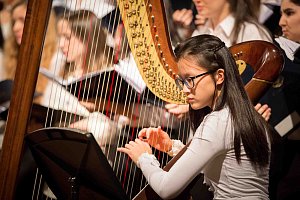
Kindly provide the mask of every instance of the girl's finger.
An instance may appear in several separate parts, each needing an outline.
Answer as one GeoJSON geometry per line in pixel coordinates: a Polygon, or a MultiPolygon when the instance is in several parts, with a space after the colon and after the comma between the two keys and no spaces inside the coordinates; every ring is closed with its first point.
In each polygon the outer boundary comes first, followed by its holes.
{"type": "Polygon", "coordinates": [[[147,128],[143,128],[138,134],[138,137],[142,137],[146,136],[146,134],[147,128]]]}
{"type": "Polygon", "coordinates": [[[117,147],[117,151],[128,154],[129,152],[129,150],[123,147],[119,147],[118,149],[117,147]]]}

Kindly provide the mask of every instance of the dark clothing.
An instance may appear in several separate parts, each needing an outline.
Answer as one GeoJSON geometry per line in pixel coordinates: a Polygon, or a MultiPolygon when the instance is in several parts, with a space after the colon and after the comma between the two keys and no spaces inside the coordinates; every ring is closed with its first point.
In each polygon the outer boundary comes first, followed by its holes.
{"type": "Polygon", "coordinates": [[[299,197],[300,193],[300,140],[291,140],[290,136],[295,135],[295,133],[300,131],[300,65],[298,53],[293,62],[287,58],[285,58],[285,66],[279,78],[268,91],[265,96],[261,99],[261,103],[266,103],[271,107],[272,111],[271,117],[269,123],[279,132],[278,125],[279,124],[284,127],[288,127],[286,132],[281,133],[281,138],[277,132],[273,133],[278,137],[280,137],[280,141],[272,145],[272,154],[270,170],[270,180],[269,191],[271,200],[282,200],[295,199],[299,197]],[[290,123],[284,123],[282,120],[288,116],[291,117],[290,123]]]}

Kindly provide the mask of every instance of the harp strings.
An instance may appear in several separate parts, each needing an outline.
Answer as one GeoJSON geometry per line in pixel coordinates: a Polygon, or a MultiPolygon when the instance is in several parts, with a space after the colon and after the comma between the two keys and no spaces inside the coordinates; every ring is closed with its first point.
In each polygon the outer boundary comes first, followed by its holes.
{"type": "MultiPolygon", "coordinates": [[[[84,121],[76,128],[83,129],[88,126],[91,113],[98,113],[102,114],[97,123],[92,123],[91,129],[97,140],[101,142],[100,146],[107,157],[128,195],[132,198],[134,194],[134,185],[139,185],[139,191],[143,188],[146,182],[143,176],[138,181],[134,178],[138,172],[136,166],[130,162],[129,158],[123,158],[120,154],[115,152],[115,147],[112,145],[123,145],[136,137],[138,131],[145,126],[146,120],[155,122],[168,132],[173,129],[174,118],[170,117],[164,120],[167,113],[162,110],[163,101],[155,96],[152,100],[150,99],[150,89],[140,94],[133,93],[128,86],[126,91],[121,91],[121,87],[117,87],[117,83],[125,80],[120,80],[115,71],[111,73],[106,69],[110,67],[114,68],[114,61],[124,58],[129,58],[130,52],[129,46],[125,40],[120,40],[119,49],[111,48],[106,43],[103,51],[104,59],[98,59],[96,51],[100,40],[107,40],[107,38],[102,38],[100,34],[100,29],[104,28],[103,21],[99,19],[94,25],[92,22],[93,18],[89,12],[85,12],[83,18],[90,23],[86,26],[77,27],[71,34],[75,32],[79,37],[83,38],[85,49],[92,49],[92,52],[88,55],[81,54],[79,63],[71,63],[68,69],[63,71],[62,77],[66,77],[74,71],[80,71],[79,66],[88,67],[84,70],[81,70],[80,76],[84,76],[90,72],[99,70],[99,66],[103,71],[104,81],[115,79],[112,82],[116,84],[104,85],[99,79],[96,86],[91,84],[91,79],[87,76],[79,82],[69,88],[56,86],[52,83],[51,99],[55,99],[55,102],[49,100],[49,106],[45,126],[72,127],[75,121],[84,121]],[[130,120],[126,129],[115,126],[116,138],[112,135],[106,136],[97,132],[99,127],[98,123],[102,124],[103,129],[106,129],[114,119],[118,115],[125,116],[130,120]],[[55,118],[54,108],[65,107],[64,112],[60,113],[59,119],[55,118]],[[126,94],[124,103],[119,101],[119,97],[122,92],[126,94]],[[80,104],[89,105],[91,101],[94,105],[88,109],[80,104]],[[95,99],[89,99],[90,93],[96,93],[95,99]],[[110,154],[114,154],[112,158],[108,158],[110,154]],[[61,106],[57,106],[57,101],[61,106]],[[76,88],[80,88],[78,92],[76,88]],[[65,95],[69,93],[73,95],[65,95]],[[151,101],[151,105],[147,102],[151,101]],[[111,58],[114,54],[114,59],[111,58]]],[[[121,16],[116,13],[110,14],[107,26],[110,27],[108,31],[112,34],[123,31],[114,29],[121,23],[121,16]]],[[[65,9],[62,17],[67,20],[62,23],[77,23],[70,21],[71,11],[65,9]]],[[[162,161],[160,165],[164,166],[167,161],[164,154],[154,151],[162,161]]],[[[178,138],[184,138],[180,130],[184,129],[188,126],[184,122],[179,125],[178,138]]],[[[41,183],[41,178],[37,175],[35,188],[42,188],[41,183]]],[[[62,61],[57,61],[55,69],[55,74],[59,74],[60,68],[62,61]]],[[[79,53],[78,48],[69,46],[68,52],[79,53]]],[[[130,66],[124,71],[125,78],[131,74],[130,67],[136,66],[130,66]]],[[[95,7],[96,1],[90,1],[90,5],[84,5],[84,7],[95,7]]],[[[102,14],[108,11],[108,7],[106,11],[99,6],[97,12],[102,14]]],[[[138,1],[138,6],[148,5],[148,2],[138,1]]],[[[142,13],[142,18],[148,17],[148,13],[142,13]]],[[[113,4],[117,7],[116,2],[112,0],[108,2],[113,4]]],[[[137,21],[142,20],[138,16],[134,16],[137,21]]],[[[130,60],[126,59],[124,63],[130,64],[130,60]]],[[[149,41],[151,35],[144,39],[149,41]]],[[[156,52],[148,52],[147,53],[153,54],[156,52]]],[[[77,5],[78,0],[74,1],[77,5]]],[[[78,15],[77,21],[80,20],[78,15]]],[[[139,73],[136,69],[135,73],[139,73]]]]}
{"type": "MultiPolygon", "coordinates": [[[[136,173],[136,166],[131,163],[130,167],[129,164],[129,160],[127,157],[127,160],[123,160],[123,164],[116,165],[122,169],[125,169],[123,173],[123,170],[120,175],[122,181],[123,186],[127,193],[131,198],[132,194],[133,186],[135,184],[134,182],[136,179],[134,177],[136,173]]],[[[147,92],[137,96],[132,97],[136,100],[137,98],[137,104],[141,103],[140,109],[136,106],[132,108],[138,111],[138,116],[140,116],[138,119],[137,123],[137,127],[143,126],[145,119],[146,118],[141,118],[141,116],[148,115],[144,110],[146,107],[144,106],[144,102],[146,102],[148,98],[149,93],[148,89],[147,92]]],[[[136,183],[140,185],[140,190],[143,186],[143,181],[144,183],[143,177],[140,179],[140,183],[136,183]]],[[[136,133],[132,129],[130,138],[132,139],[134,138],[136,133]]],[[[131,115],[131,123],[136,121],[134,116],[131,115]]],[[[151,112],[150,116],[149,116],[152,120],[154,116],[154,112],[151,112]]],[[[127,143],[128,143],[129,137],[128,137],[125,142],[123,140],[122,144],[127,143]]],[[[144,13],[143,17],[147,17],[146,13],[144,13]]],[[[133,109],[131,113],[135,113],[133,109]]],[[[156,100],[155,98],[154,102],[154,104],[156,100]]],[[[138,19],[136,18],[136,20],[140,20],[138,19]]],[[[142,5],[137,5],[140,6],[142,5]]]]}
{"type": "MultiPolygon", "coordinates": [[[[135,181],[135,179],[133,178],[135,175],[136,170],[135,165],[131,165],[129,171],[129,176],[128,181],[131,182],[135,181]]],[[[147,91],[145,95],[145,93],[143,93],[142,97],[138,97],[138,99],[142,99],[142,102],[144,102],[143,100],[146,99],[148,99],[149,91],[147,91]]],[[[155,97],[154,101],[154,105],[157,104],[159,105],[160,104],[160,100],[155,97]]],[[[126,174],[127,169],[129,168],[128,165],[128,160],[127,160],[125,165],[126,165],[124,174],[126,174]]],[[[129,188],[129,184],[127,184],[127,188],[126,189],[128,194],[128,190],[130,190],[130,195],[133,187],[129,188]]],[[[151,112],[151,114],[150,118],[154,118],[155,112],[153,106],[153,112],[151,112]]],[[[139,118],[138,124],[143,124],[144,118],[143,119],[139,118]]],[[[142,106],[140,110],[140,115],[138,116],[142,116],[143,108],[142,106]]],[[[133,16],[137,19],[134,20],[144,20],[142,19],[138,19],[137,15],[135,15],[133,16]]],[[[148,13],[143,13],[143,17],[148,17],[147,14],[148,13]]],[[[127,176],[124,176],[124,180],[122,182],[124,186],[125,184],[125,177],[127,176]]],[[[144,185],[140,184],[140,190],[143,186],[144,185]]],[[[159,123],[163,126],[165,125],[161,122],[159,123]]],[[[143,182],[143,176],[141,179],[141,182],[143,182]]],[[[160,116],[159,119],[161,120],[162,118],[162,116],[160,116]]],[[[136,5],[139,6],[143,6],[141,5],[136,5]]],[[[151,53],[155,53],[153,52],[148,52],[151,53]]],[[[119,165],[117,166],[121,166],[123,165],[119,165]]],[[[162,111],[161,114],[163,114],[162,111]]],[[[128,142],[128,141],[129,140],[125,141],[128,142]]]]}

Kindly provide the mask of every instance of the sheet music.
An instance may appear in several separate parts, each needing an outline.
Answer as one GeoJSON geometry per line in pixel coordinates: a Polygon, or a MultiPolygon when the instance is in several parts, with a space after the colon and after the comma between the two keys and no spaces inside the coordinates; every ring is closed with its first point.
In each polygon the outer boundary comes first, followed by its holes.
{"type": "Polygon", "coordinates": [[[113,67],[107,68],[104,70],[97,71],[88,73],[84,75],[83,76],[78,78],[79,77],[72,77],[74,76],[67,78],[69,79],[62,79],[62,78],[55,75],[54,73],[47,69],[41,66],[39,72],[45,76],[49,79],[63,86],[65,86],[73,84],[82,80],[87,79],[100,74],[103,73],[110,71],[113,71],[114,69],[113,67]]]}
{"type": "Polygon", "coordinates": [[[125,79],[127,83],[133,87],[138,93],[142,93],[145,90],[146,86],[145,82],[144,82],[142,77],[139,72],[135,62],[132,54],[129,54],[131,55],[127,58],[123,60],[120,60],[119,63],[114,66],[116,71],[125,79]]]}
{"type": "MultiPolygon", "coordinates": [[[[127,88],[127,84],[131,88],[138,93],[142,93],[146,87],[146,85],[141,76],[136,65],[132,56],[131,56],[121,61],[117,64],[112,67],[107,68],[103,70],[92,72],[86,74],[81,77],[70,77],[67,79],[63,79],[57,76],[52,72],[40,66],[40,73],[47,77],[50,80],[61,86],[72,95],[77,95],[79,83],[82,82],[84,86],[85,81],[87,84],[95,86],[100,83],[106,85],[112,84],[112,75],[108,74],[116,72],[118,77],[119,76],[124,80],[122,81],[118,78],[114,78],[116,79],[115,85],[116,84],[121,87],[122,82],[122,88],[127,88]],[[109,79],[105,77],[111,77],[109,79]]],[[[88,93],[93,97],[94,93],[88,93]]]]}
{"type": "Polygon", "coordinates": [[[95,13],[98,18],[102,18],[116,8],[115,7],[113,4],[114,1],[104,0],[86,0],[76,1],[66,0],[65,5],[72,10],[77,10],[84,9],[89,10],[95,13]]]}
{"type": "Polygon", "coordinates": [[[69,113],[77,113],[75,114],[82,116],[87,117],[91,114],[90,113],[83,105],[81,105],[76,97],[65,89],[62,85],[58,84],[55,82],[50,82],[47,86],[47,87],[44,93],[43,98],[41,102],[41,105],[55,109],[65,111],[69,113]]]}
{"type": "Polygon", "coordinates": [[[57,76],[51,71],[47,69],[46,68],[41,66],[39,70],[39,74],[40,73],[45,76],[49,79],[61,85],[65,85],[67,82],[68,81],[64,80],[61,78],[57,76]]]}

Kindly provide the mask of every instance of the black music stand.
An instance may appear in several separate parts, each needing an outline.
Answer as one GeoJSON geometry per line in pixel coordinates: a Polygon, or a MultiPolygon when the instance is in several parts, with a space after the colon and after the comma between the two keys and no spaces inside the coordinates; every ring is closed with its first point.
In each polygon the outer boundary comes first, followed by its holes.
{"type": "Polygon", "coordinates": [[[43,128],[27,135],[26,135],[25,139],[32,153],[34,158],[48,185],[58,199],[87,199],[120,200],[129,199],[126,194],[107,160],[97,143],[92,134],[79,132],[73,129],[61,128],[43,128]]]}
{"type": "Polygon", "coordinates": [[[13,81],[11,80],[2,80],[4,81],[0,81],[0,118],[6,120],[8,112],[8,109],[10,104],[11,94],[12,96],[13,81]]]}

